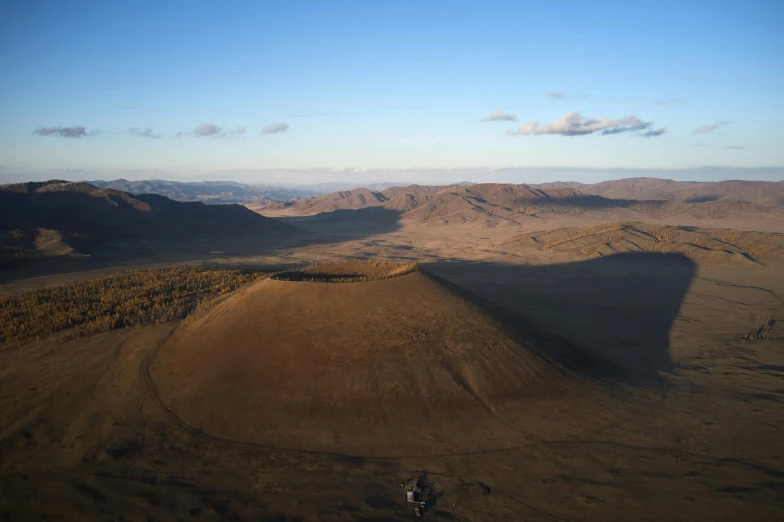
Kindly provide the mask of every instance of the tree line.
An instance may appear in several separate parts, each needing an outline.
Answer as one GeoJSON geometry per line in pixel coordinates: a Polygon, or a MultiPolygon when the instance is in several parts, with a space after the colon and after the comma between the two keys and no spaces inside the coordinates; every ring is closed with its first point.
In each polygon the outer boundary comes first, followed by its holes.
{"type": "Polygon", "coordinates": [[[22,341],[58,333],[65,340],[123,327],[164,322],[183,318],[201,302],[211,301],[217,297],[233,292],[242,286],[263,277],[263,273],[236,270],[179,266],[181,267],[136,270],[87,281],[69,283],[61,286],[32,290],[0,300],[0,342],[22,341]]]}

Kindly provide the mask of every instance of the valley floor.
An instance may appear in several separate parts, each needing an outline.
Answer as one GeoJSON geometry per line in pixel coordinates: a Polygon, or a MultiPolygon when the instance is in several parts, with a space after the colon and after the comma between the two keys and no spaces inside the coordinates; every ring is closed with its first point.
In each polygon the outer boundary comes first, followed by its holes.
{"type": "MultiPolygon", "coordinates": [[[[188,425],[159,397],[149,371],[150,359],[178,325],[171,323],[119,330],[61,344],[46,339],[18,346],[0,346],[0,520],[339,520],[396,521],[414,517],[399,482],[417,475],[435,482],[436,495],[423,517],[433,520],[619,520],[775,520],[784,518],[784,384],[784,262],[773,260],[754,263],[692,258],[679,254],[626,253],[615,256],[584,256],[571,250],[547,250],[513,241],[524,230],[516,226],[448,225],[348,223],[340,227],[302,218],[289,219],[305,231],[253,252],[242,243],[227,244],[221,253],[187,252],[161,254],[123,267],[180,263],[240,267],[295,267],[318,261],[353,259],[416,261],[425,270],[560,335],[576,345],[616,362],[624,375],[606,384],[613,399],[591,403],[576,396],[581,411],[558,436],[533,436],[521,425],[506,447],[440,454],[435,440],[428,454],[388,457],[292,448],[285,450],[223,439],[188,425]]],[[[95,267],[76,265],[71,272],[9,279],[0,288],[2,296],[119,270],[108,264],[95,267]]]]}

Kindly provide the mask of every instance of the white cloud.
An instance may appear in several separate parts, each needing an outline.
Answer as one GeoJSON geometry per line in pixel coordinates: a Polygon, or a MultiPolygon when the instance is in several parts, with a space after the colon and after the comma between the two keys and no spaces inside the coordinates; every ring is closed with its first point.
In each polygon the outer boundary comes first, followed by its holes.
{"type": "Polygon", "coordinates": [[[534,134],[537,128],[538,124],[537,122],[526,122],[515,131],[510,130],[506,133],[514,136],[525,135],[529,135],[534,134]]]}
{"type": "Polygon", "coordinates": [[[220,135],[221,131],[221,127],[209,123],[205,123],[200,125],[193,131],[193,135],[197,137],[207,137],[220,135]]]}
{"type": "Polygon", "coordinates": [[[503,110],[499,109],[487,116],[480,119],[480,121],[486,122],[497,121],[517,121],[518,119],[516,114],[505,113],[503,110]]]}
{"type": "Polygon", "coordinates": [[[707,134],[713,132],[721,127],[734,123],[730,121],[718,121],[711,125],[706,125],[696,129],[691,133],[698,134],[707,134]]]}
{"type": "Polygon", "coordinates": [[[717,149],[734,150],[744,150],[747,148],[744,146],[738,146],[734,145],[728,146],[714,146],[703,144],[695,144],[692,146],[696,147],[705,148],[717,149]]]}
{"type": "Polygon", "coordinates": [[[648,137],[660,136],[666,132],[665,128],[653,129],[653,122],[646,122],[633,115],[615,119],[583,117],[577,112],[569,112],[560,118],[550,123],[541,126],[536,122],[526,122],[516,130],[506,131],[510,136],[518,136],[555,134],[565,136],[575,136],[592,134],[601,131],[601,135],[608,135],[624,133],[634,133],[639,136],[648,137]]]}
{"type": "Polygon", "coordinates": [[[205,123],[200,125],[192,132],[179,132],[174,136],[178,138],[189,137],[200,137],[240,139],[248,132],[244,126],[240,126],[236,127],[232,130],[226,130],[222,127],[211,123],[205,123]]]}
{"type": "Polygon", "coordinates": [[[140,137],[151,139],[159,139],[163,134],[154,132],[152,128],[131,128],[126,131],[130,134],[133,134],[140,137]]]}
{"type": "Polygon", "coordinates": [[[286,132],[289,128],[289,125],[281,122],[282,123],[276,123],[265,126],[263,130],[262,129],[262,134],[273,134],[286,132]]]}
{"type": "Polygon", "coordinates": [[[567,97],[566,93],[562,92],[549,92],[544,94],[544,97],[548,99],[566,99],[567,97]]]}

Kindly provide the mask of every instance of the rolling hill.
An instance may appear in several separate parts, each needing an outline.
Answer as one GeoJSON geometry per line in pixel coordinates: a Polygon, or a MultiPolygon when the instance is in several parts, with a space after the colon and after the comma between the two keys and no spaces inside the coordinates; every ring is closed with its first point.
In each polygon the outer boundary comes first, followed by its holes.
{"type": "Polygon", "coordinates": [[[57,181],[0,186],[0,243],[5,264],[15,260],[62,255],[90,255],[97,251],[131,245],[157,243],[170,246],[193,240],[215,239],[245,236],[261,236],[293,230],[290,226],[252,212],[240,205],[210,205],[176,202],[163,196],[150,194],[134,196],[126,192],[110,189],[102,189],[86,183],[73,183],[57,181]]]}
{"type": "Polygon", "coordinates": [[[553,183],[541,185],[544,189],[559,186],[578,189],[581,193],[612,199],[646,201],[664,201],[686,203],[701,203],[718,201],[743,202],[769,207],[776,206],[784,206],[784,181],[775,182],[734,180],[714,182],[680,182],[668,179],[652,178],[629,178],[592,184],[570,183],[553,183]]]}
{"type": "Polygon", "coordinates": [[[784,234],[720,229],[703,229],[695,227],[645,224],[646,223],[608,223],[584,227],[573,227],[520,234],[503,243],[506,248],[536,249],[555,253],[576,254],[582,257],[599,257],[625,252],[681,253],[696,261],[701,261],[711,264],[747,264],[784,259],[784,234]]]}
{"type": "Polygon", "coordinates": [[[411,185],[403,187],[390,187],[380,191],[373,190],[366,188],[358,188],[350,190],[344,190],[322,195],[310,197],[295,201],[279,202],[264,200],[245,205],[256,211],[277,212],[293,215],[309,215],[340,210],[356,210],[379,206],[395,209],[406,206],[400,204],[400,199],[405,200],[419,196],[419,200],[426,200],[427,196],[443,190],[448,187],[411,185]]]}
{"type": "MultiPolygon", "coordinates": [[[[708,220],[732,218],[748,221],[766,217],[779,222],[784,214],[784,205],[773,205],[777,200],[776,191],[752,184],[749,189],[734,191],[732,183],[744,184],[748,182],[724,182],[715,186],[735,197],[707,197],[712,189],[703,187],[701,191],[679,196],[682,201],[670,194],[658,194],[658,199],[612,198],[590,193],[565,183],[543,188],[533,185],[497,184],[480,184],[442,187],[413,185],[406,187],[396,187],[381,191],[358,189],[333,193],[285,203],[268,202],[247,205],[253,210],[269,216],[308,216],[340,211],[380,207],[399,213],[401,220],[420,223],[445,224],[479,223],[494,226],[524,224],[538,217],[567,216],[585,216],[597,221],[635,221],[643,219],[671,219],[708,220]],[[746,193],[748,201],[741,201],[746,193]]],[[[653,189],[642,192],[629,189],[623,192],[640,197],[652,195],[653,189]]],[[[655,185],[673,183],[665,180],[655,180],[655,185]]],[[[635,186],[633,180],[621,180],[635,186]]],[[[772,183],[772,188],[777,189],[780,184],[772,183]]]]}

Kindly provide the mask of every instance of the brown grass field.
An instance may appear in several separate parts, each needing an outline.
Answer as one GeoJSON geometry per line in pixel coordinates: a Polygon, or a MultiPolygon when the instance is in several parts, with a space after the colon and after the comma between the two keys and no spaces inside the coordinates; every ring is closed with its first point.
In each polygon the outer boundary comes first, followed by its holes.
{"type": "Polygon", "coordinates": [[[0,348],[0,520],[177,521],[181,520],[326,521],[405,521],[415,517],[398,483],[416,475],[436,483],[422,518],[445,521],[778,520],[784,518],[784,274],[778,229],[755,233],[750,222],[693,218],[609,222],[593,215],[553,215],[519,224],[410,222],[364,209],[337,216],[286,217],[301,230],[295,237],[226,239],[219,250],[196,242],[192,251],[160,252],[148,258],[63,266],[35,265],[2,274],[3,329],[31,323],[36,335],[13,334],[0,348]],[[129,314],[115,329],[66,339],[83,324],[92,324],[82,295],[99,296],[88,308],[129,314]],[[171,296],[152,313],[149,305],[133,308],[129,295],[171,296]],[[75,318],[52,329],[45,324],[62,312],[75,318]],[[180,295],[171,291],[181,279],[194,285],[180,295]],[[249,273],[300,274],[266,279],[249,273]]]}

